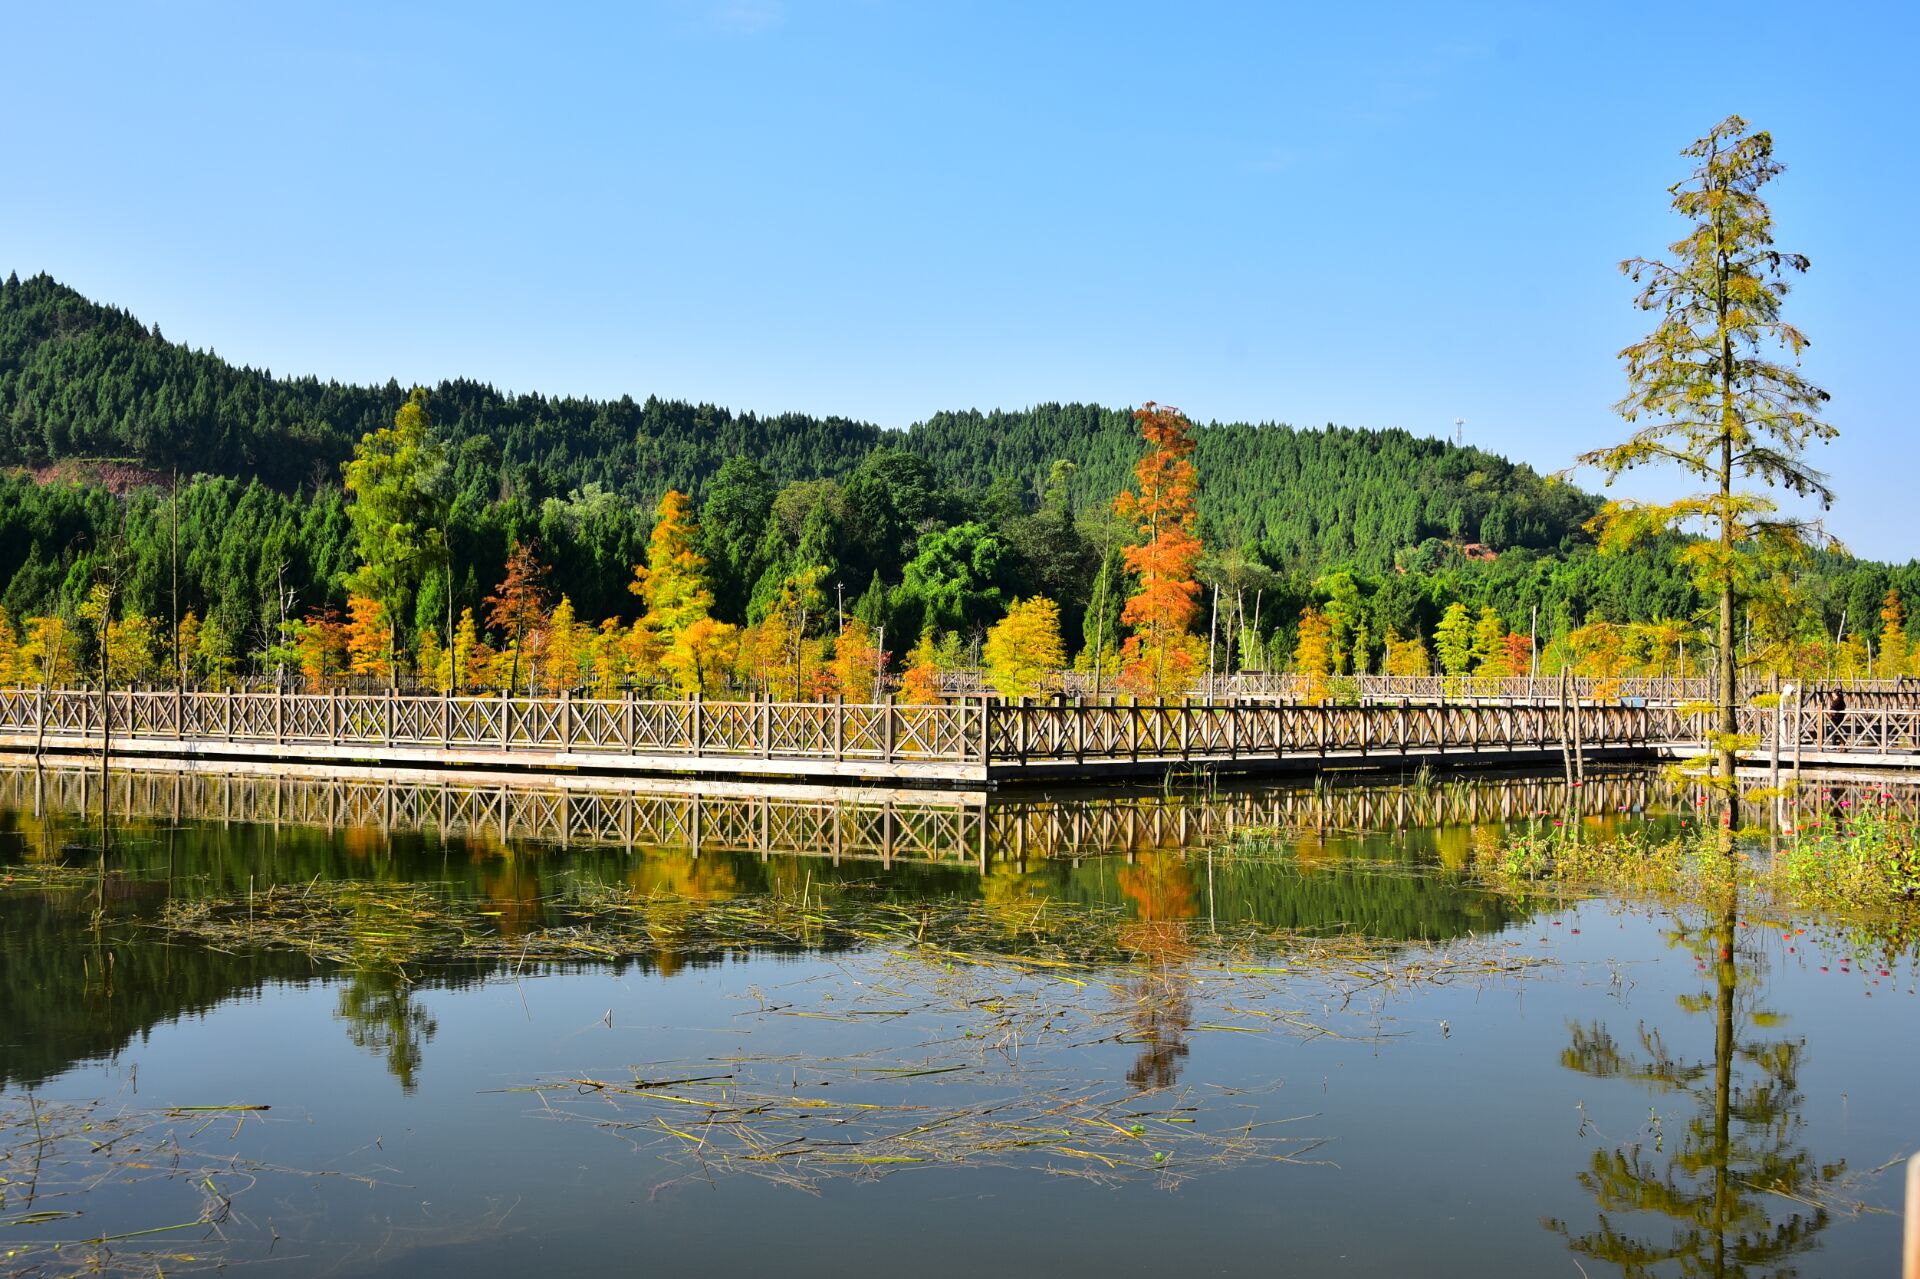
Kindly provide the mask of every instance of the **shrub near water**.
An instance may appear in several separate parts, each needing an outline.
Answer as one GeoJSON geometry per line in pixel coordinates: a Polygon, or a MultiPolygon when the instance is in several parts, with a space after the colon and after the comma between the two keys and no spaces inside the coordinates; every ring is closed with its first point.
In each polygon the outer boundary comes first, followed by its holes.
{"type": "Polygon", "coordinates": [[[1513,883],[1551,882],[1567,887],[1686,898],[1736,888],[1762,891],[1780,902],[1842,914],[1920,908],[1920,835],[1912,820],[1893,814],[1883,802],[1858,804],[1842,799],[1830,818],[1809,820],[1799,831],[1778,840],[1735,838],[1709,827],[1693,827],[1663,838],[1644,829],[1602,839],[1583,839],[1572,827],[1535,828],[1477,845],[1474,856],[1476,868],[1492,880],[1513,883]]]}
{"type": "Polygon", "coordinates": [[[1920,835],[1912,820],[1891,812],[1884,797],[1859,804],[1841,799],[1830,817],[1813,819],[1796,835],[1782,843],[1768,870],[1775,886],[1797,902],[1829,909],[1890,903],[1920,904],[1920,835]]]}

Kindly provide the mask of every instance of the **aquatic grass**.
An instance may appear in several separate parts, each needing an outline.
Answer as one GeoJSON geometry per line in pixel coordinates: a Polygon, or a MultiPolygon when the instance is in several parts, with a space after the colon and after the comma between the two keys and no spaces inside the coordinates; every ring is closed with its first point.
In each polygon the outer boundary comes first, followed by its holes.
{"type": "Polygon", "coordinates": [[[0,1096],[0,1272],[10,1276],[175,1274],[230,1265],[226,1227],[236,1220],[234,1201],[270,1178],[328,1176],[375,1184],[370,1178],[341,1172],[308,1173],[247,1158],[232,1146],[243,1131],[262,1121],[267,1104],[249,1103],[138,1108],[103,1100],[49,1101],[30,1095],[0,1096]],[[142,1195],[144,1217],[103,1226],[95,1191],[137,1185],[161,1188],[161,1193],[142,1195]]]}

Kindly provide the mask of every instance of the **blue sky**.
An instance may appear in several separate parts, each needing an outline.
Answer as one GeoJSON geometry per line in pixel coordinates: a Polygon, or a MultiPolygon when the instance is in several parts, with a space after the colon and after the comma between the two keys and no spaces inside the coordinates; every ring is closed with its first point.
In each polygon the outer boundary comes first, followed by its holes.
{"type": "Polygon", "coordinates": [[[683,0],[600,6],[41,4],[0,3],[0,271],[45,272],[238,362],[347,380],[478,378],[512,390],[686,398],[766,411],[837,413],[900,427],[940,409],[1069,400],[1173,402],[1197,417],[1450,430],[1548,470],[1620,434],[1618,348],[1647,328],[1614,264],[1676,238],[1664,188],[1686,172],[1678,149],[1732,111],[1771,131],[1790,172],[1770,189],[1782,243],[1814,261],[1788,312],[1814,339],[1806,370],[1829,389],[1842,439],[1819,454],[1841,494],[1830,524],[1857,553],[1906,560],[1920,550],[1902,506],[1915,480],[1909,250],[1919,175],[1909,57],[1920,27],[1914,5],[889,3],[884,0],[683,0]]]}

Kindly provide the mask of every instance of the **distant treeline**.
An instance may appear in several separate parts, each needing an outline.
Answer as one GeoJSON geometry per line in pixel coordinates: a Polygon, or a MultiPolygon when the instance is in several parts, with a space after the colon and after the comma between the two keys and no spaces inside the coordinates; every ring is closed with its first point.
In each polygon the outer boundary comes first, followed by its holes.
{"type": "MultiPolygon", "coordinates": [[[[941,413],[900,433],[841,418],[765,417],[676,402],[506,396],[481,383],[455,380],[429,389],[426,408],[445,455],[446,563],[424,569],[410,630],[471,608],[482,614],[516,543],[533,544],[581,618],[635,616],[631,584],[661,495],[672,487],[693,494],[719,618],[751,622],[797,568],[815,568],[831,610],[884,624],[896,656],[927,626],[976,637],[1017,596],[1056,599],[1070,652],[1096,633],[1113,643],[1125,585],[1117,551],[1133,534],[1109,513],[1141,447],[1128,410],[1046,404],[1021,412],[941,413]]],[[[409,390],[279,377],[170,342],[123,311],[95,304],[43,275],[0,284],[0,464],[17,468],[0,480],[0,605],[14,618],[76,611],[110,558],[122,608],[157,618],[192,609],[236,662],[263,651],[281,634],[282,616],[346,606],[345,579],[356,557],[340,470],[364,434],[391,425],[409,390]],[[179,473],[177,503],[163,482],[179,473]]],[[[1486,452],[1399,432],[1214,423],[1197,432],[1204,582],[1219,589],[1247,642],[1220,660],[1277,664],[1293,652],[1297,619],[1312,605],[1331,611],[1357,640],[1343,660],[1378,670],[1389,634],[1430,637],[1452,603],[1497,610],[1509,629],[1559,636],[1587,622],[1692,619],[1703,603],[1665,547],[1601,558],[1583,527],[1598,499],[1486,452]]],[[[1920,599],[1920,571],[1829,557],[1805,576],[1793,622],[1808,638],[1874,630],[1889,587],[1920,599]]]]}

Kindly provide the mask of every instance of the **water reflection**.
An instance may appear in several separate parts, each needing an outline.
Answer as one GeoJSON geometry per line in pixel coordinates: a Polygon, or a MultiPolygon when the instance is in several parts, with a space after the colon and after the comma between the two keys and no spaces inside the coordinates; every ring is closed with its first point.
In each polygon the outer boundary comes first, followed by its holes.
{"type": "Polygon", "coordinates": [[[1614,1264],[1629,1278],[1667,1273],[1727,1279],[1798,1274],[1795,1258],[1813,1248],[1831,1219],[1820,1193],[1844,1175],[1845,1162],[1819,1163],[1804,1144],[1799,1078],[1806,1056],[1806,1040],[1778,1032],[1786,1018],[1763,1007],[1765,953],[1740,937],[1740,902],[1732,894],[1702,923],[1673,929],[1672,942],[1694,955],[1706,986],[1678,1001],[1686,1015],[1710,1021],[1711,1053],[1703,1024],[1698,1052],[1671,1048],[1663,1032],[1642,1023],[1626,1043],[1601,1021],[1575,1026],[1561,1064],[1590,1078],[1630,1080],[1658,1096],[1675,1096],[1688,1110],[1679,1134],[1658,1130],[1635,1143],[1596,1149],[1580,1183],[1598,1205],[1597,1225],[1582,1229],[1560,1219],[1547,1222],[1580,1255],[1614,1264]]]}

